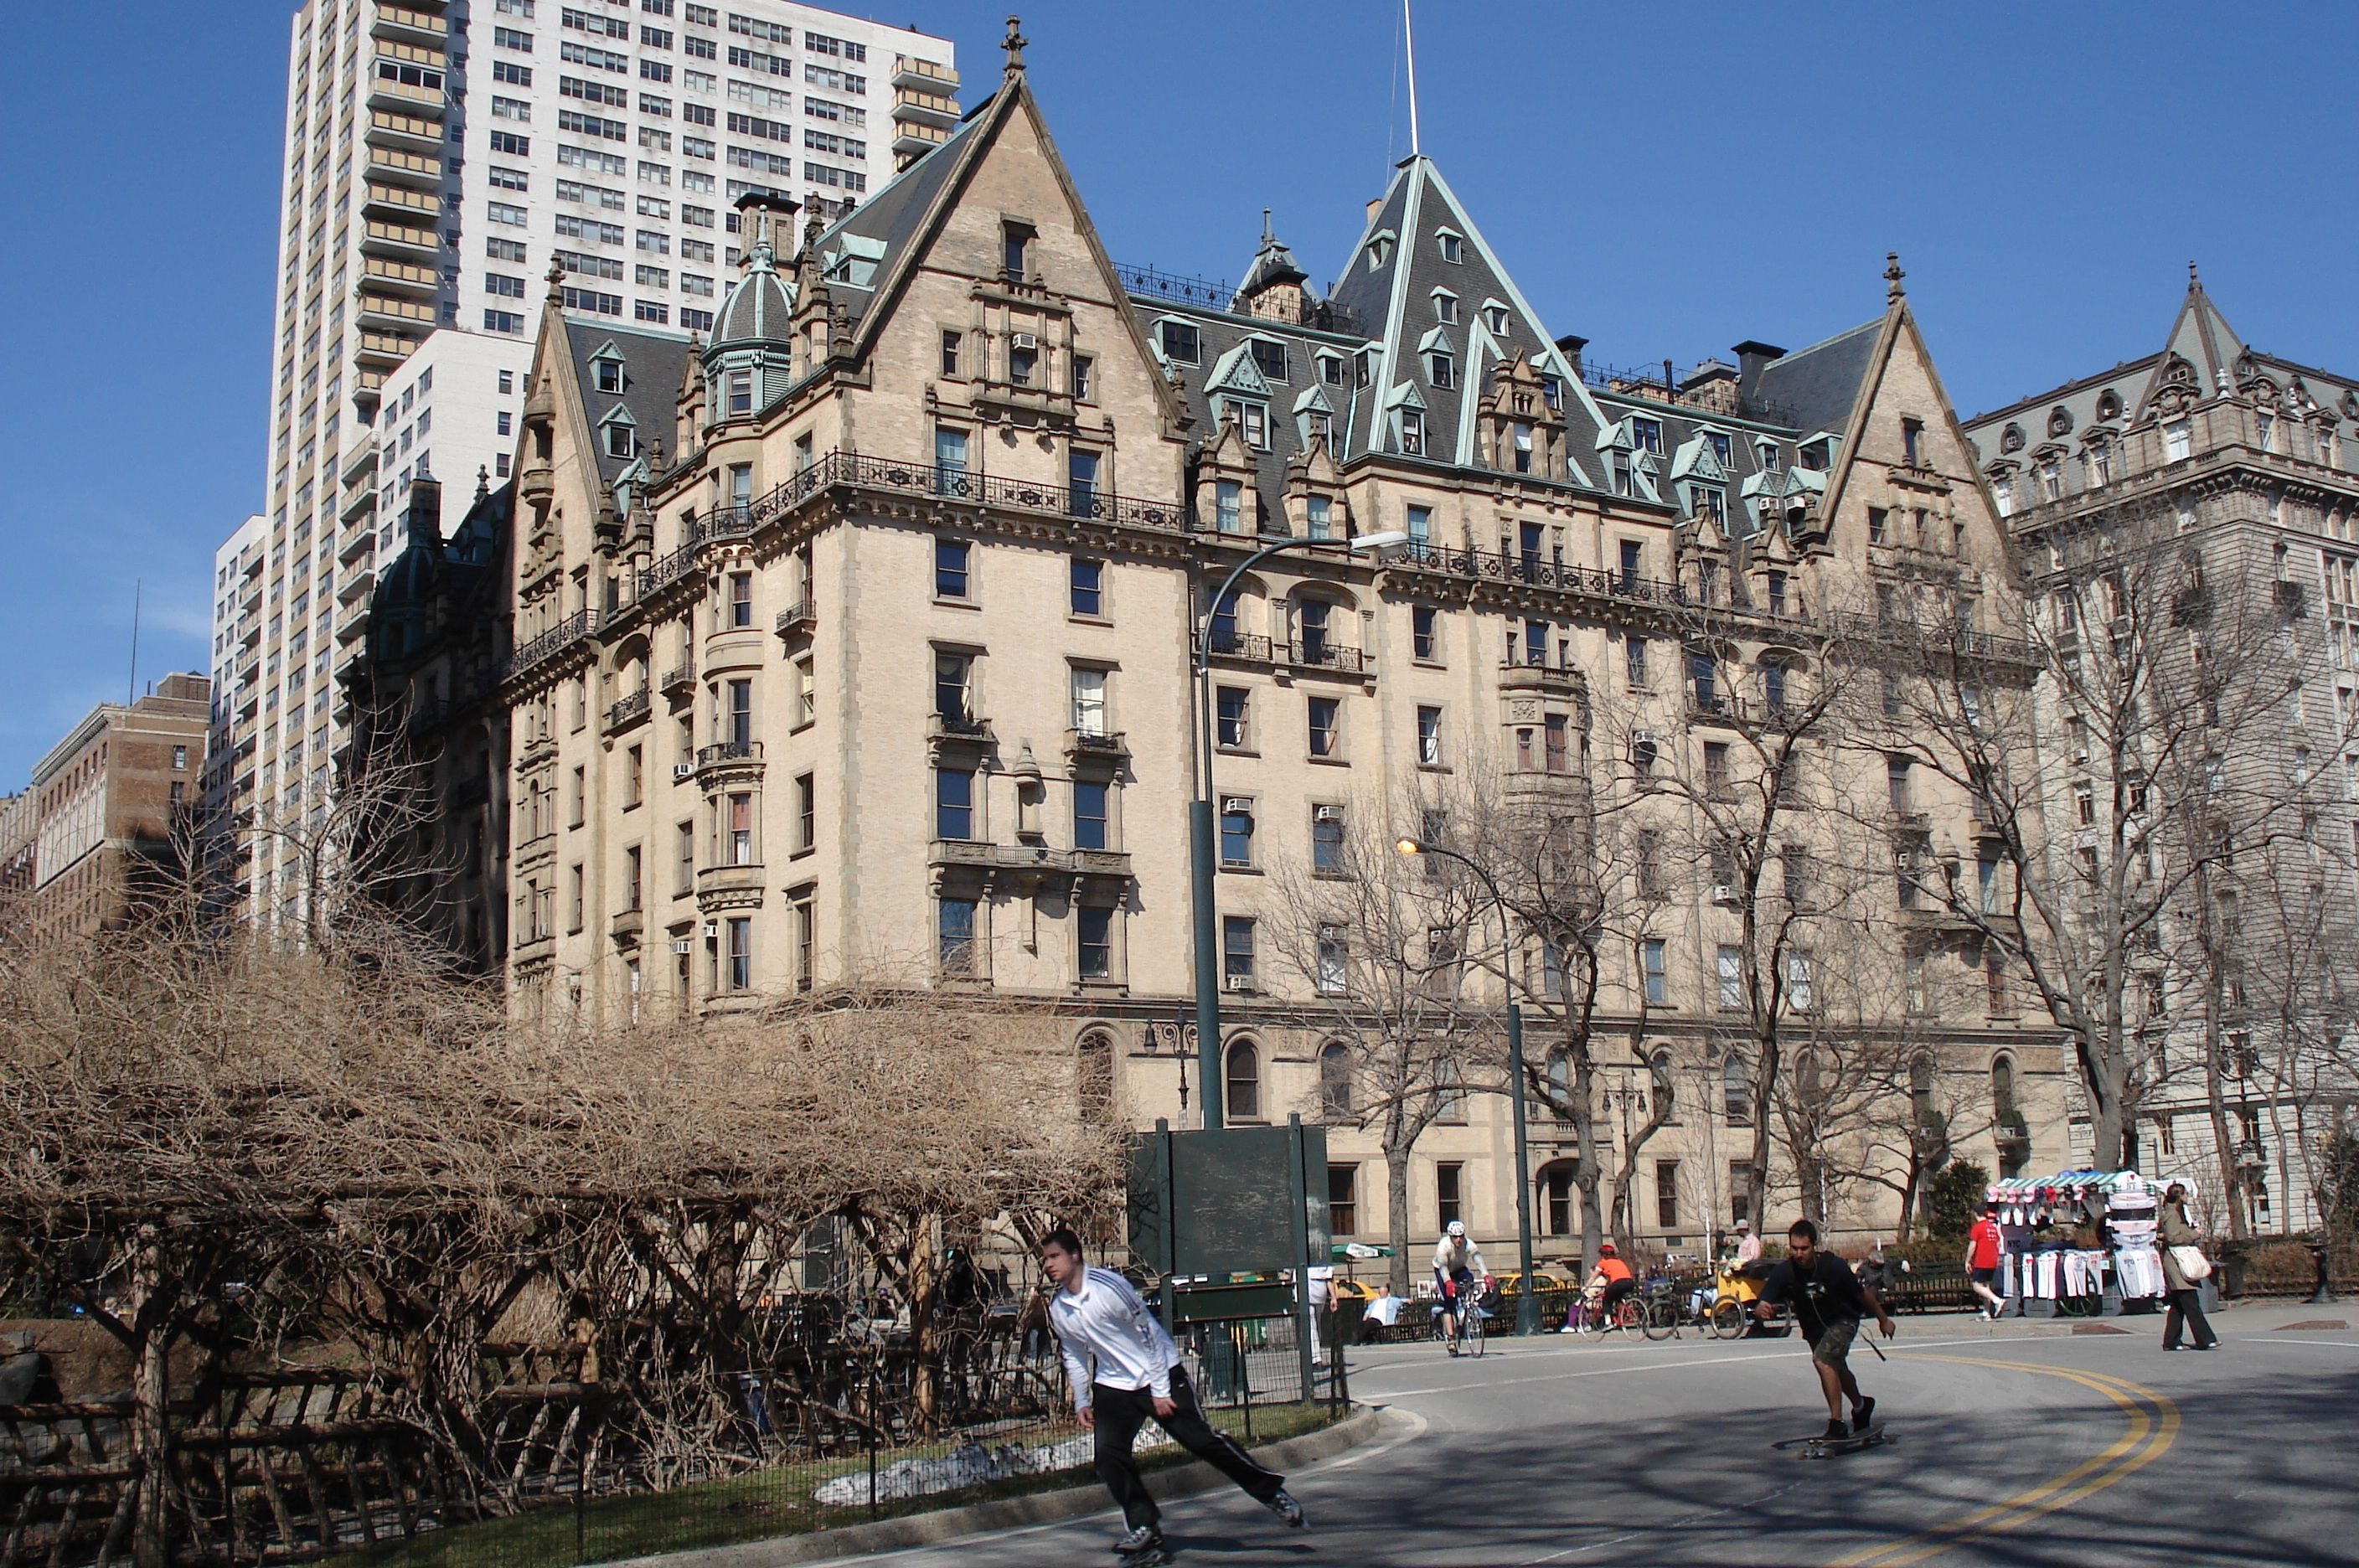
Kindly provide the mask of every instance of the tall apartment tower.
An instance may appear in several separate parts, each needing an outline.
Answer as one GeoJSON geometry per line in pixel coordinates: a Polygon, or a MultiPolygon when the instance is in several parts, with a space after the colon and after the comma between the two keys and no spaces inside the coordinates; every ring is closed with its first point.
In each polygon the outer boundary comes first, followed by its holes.
{"type": "MultiPolygon", "coordinates": [[[[265,527],[223,547],[234,557],[254,545],[263,594],[243,626],[254,582],[216,584],[216,810],[299,814],[344,735],[332,695],[335,667],[357,653],[372,573],[402,545],[399,528],[378,528],[383,495],[422,472],[439,476],[461,514],[516,409],[495,388],[528,365],[540,274],[561,264],[567,312],[685,336],[708,330],[735,255],[728,201],[750,190],[776,191],[838,212],[958,123],[951,42],[781,0],[738,0],[729,9],[674,0],[492,0],[490,4],[310,0],[291,20],[286,156],[265,527]],[[466,367],[431,378],[413,361],[440,329],[490,341],[443,346],[466,367]],[[433,430],[429,393],[465,404],[433,430]],[[403,400],[397,421],[379,417],[387,392],[403,400]],[[310,744],[325,713],[327,748],[310,744]]],[[[271,907],[271,867],[253,865],[235,879],[257,907],[271,907]]]]}

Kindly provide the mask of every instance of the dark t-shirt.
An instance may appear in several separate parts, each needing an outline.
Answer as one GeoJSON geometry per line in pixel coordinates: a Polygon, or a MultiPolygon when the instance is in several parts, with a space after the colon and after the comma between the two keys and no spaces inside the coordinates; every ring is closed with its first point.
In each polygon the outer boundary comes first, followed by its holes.
{"type": "Polygon", "coordinates": [[[1816,1341],[1829,1323],[1841,1321],[1856,1322],[1871,1312],[1864,1290],[1848,1264],[1832,1253],[1818,1252],[1810,1271],[1798,1281],[1796,1266],[1790,1259],[1776,1265],[1760,1292],[1760,1300],[1774,1303],[1791,1301],[1806,1338],[1816,1341]]]}

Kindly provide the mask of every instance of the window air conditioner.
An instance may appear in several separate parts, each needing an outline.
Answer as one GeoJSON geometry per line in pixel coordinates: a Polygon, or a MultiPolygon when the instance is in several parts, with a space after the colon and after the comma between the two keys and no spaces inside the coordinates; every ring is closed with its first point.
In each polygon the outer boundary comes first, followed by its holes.
{"type": "Polygon", "coordinates": [[[1728,885],[1714,885],[1712,889],[1712,900],[1715,905],[1733,906],[1738,902],[1738,893],[1736,888],[1728,885]]]}
{"type": "Polygon", "coordinates": [[[1251,798],[1224,798],[1222,803],[1222,811],[1232,813],[1248,813],[1252,811],[1254,803],[1251,798]]]}
{"type": "Polygon", "coordinates": [[[1031,332],[1013,332],[1010,337],[1011,347],[1020,349],[1032,349],[1037,347],[1037,336],[1031,332]]]}
{"type": "Polygon", "coordinates": [[[1344,811],[1343,808],[1335,806],[1319,806],[1314,808],[1314,821],[1321,822],[1339,822],[1344,820],[1344,811]]]}
{"type": "Polygon", "coordinates": [[[1250,992],[1253,988],[1253,977],[1243,975],[1227,975],[1223,981],[1223,990],[1230,992],[1250,992]]]}
{"type": "Polygon", "coordinates": [[[719,932],[718,922],[709,920],[703,923],[702,933],[707,940],[716,940],[719,932]]]}
{"type": "Polygon", "coordinates": [[[675,956],[689,955],[692,951],[692,940],[688,938],[676,938],[671,941],[670,951],[675,956]]]}
{"type": "Polygon", "coordinates": [[[1632,740],[1635,745],[1653,745],[1657,737],[1651,730],[1639,729],[1632,731],[1632,740]]]}
{"type": "Polygon", "coordinates": [[[688,763],[680,763],[673,765],[672,775],[675,781],[681,781],[691,778],[694,772],[694,765],[688,763]]]}

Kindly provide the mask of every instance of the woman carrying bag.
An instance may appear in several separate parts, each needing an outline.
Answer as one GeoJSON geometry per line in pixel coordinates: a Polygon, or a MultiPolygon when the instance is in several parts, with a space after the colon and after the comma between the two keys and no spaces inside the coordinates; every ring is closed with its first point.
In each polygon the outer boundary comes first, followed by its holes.
{"type": "Polygon", "coordinates": [[[2166,1352],[2178,1351],[2183,1324],[2193,1334],[2193,1350],[2207,1351],[2215,1347],[2218,1339],[2209,1326],[2201,1304],[2200,1281],[2210,1275],[2212,1267],[2201,1251],[2198,1236],[2185,1214],[2186,1188],[2176,1181],[2167,1189],[2158,1216],[2163,1247],[2162,1259],[2169,1302],[2162,1347],[2166,1352]]]}

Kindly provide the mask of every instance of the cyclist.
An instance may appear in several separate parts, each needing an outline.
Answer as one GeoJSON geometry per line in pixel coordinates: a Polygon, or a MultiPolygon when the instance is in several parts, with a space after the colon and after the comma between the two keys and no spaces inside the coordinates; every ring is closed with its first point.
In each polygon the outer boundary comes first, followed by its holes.
{"type": "Polygon", "coordinates": [[[1479,1310],[1475,1302],[1486,1276],[1481,1252],[1467,1236],[1462,1221],[1451,1220],[1438,1243],[1432,1258],[1450,1355],[1458,1356],[1464,1312],[1479,1310]]]}
{"type": "Polygon", "coordinates": [[[1614,1243],[1602,1242],[1599,1250],[1599,1261],[1588,1282],[1590,1289],[1597,1293],[1600,1325],[1611,1327],[1616,1304],[1636,1291],[1637,1282],[1628,1264],[1619,1258],[1614,1243]]]}

